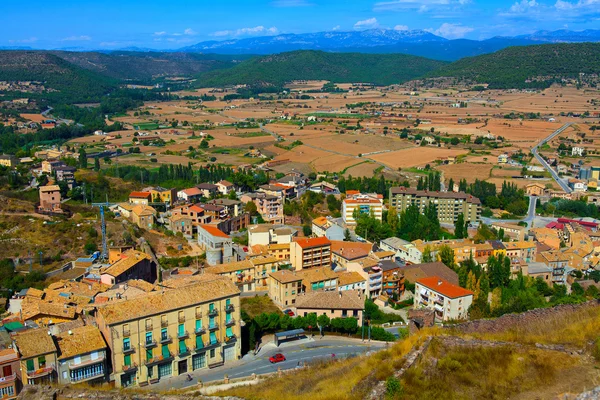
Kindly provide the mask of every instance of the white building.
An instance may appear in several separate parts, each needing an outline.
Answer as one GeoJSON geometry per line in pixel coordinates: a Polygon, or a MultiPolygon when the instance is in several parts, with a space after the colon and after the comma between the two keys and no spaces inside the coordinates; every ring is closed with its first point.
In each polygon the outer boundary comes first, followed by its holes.
{"type": "Polygon", "coordinates": [[[392,251],[396,253],[394,257],[402,260],[410,264],[417,264],[421,263],[422,259],[422,252],[412,243],[402,239],[395,237],[391,237],[386,239],[385,239],[380,242],[380,248],[384,251],[392,251]]]}
{"type": "Polygon", "coordinates": [[[570,178],[568,184],[574,192],[583,192],[587,191],[587,184],[583,181],[578,179],[572,178],[571,180],[570,178]]]}
{"type": "Polygon", "coordinates": [[[581,147],[572,147],[572,156],[583,156],[583,154],[585,150],[585,148],[581,147]]]}
{"type": "Polygon", "coordinates": [[[293,228],[283,225],[261,224],[249,226],[248,229],[248,245],[251,247],[257,245],[282,244],[289,244],[297,234],[297,230],[293,228]]]}
{"type": "Polygon", "coordinates": [[[450,283],[436,276],[418,279],[415,283],[414,309],[425,308],[435,310],[435,317],[437,321],[460,320],[468,319],[468,310],[472,303],[473,299],[473,292],[456,285],[450,283]]]}
{"type": "Polygon", "coordinates": [[[198,242],[200,246],[206,253],[206,262],[210,265],[229,263],[238,261],[236,256],[233,251],[233,247],[232,238],[220,230],[216,226],[204,224],[206,225],[198,225],[198,242]]]}
{"type": "Polygon", "coordinates": [[[347,192],[347,196],[342,203],[342,217],[344,222],[348,225],[355,225],[354,212],[356,209],[361,214],[371,214],[376,219],[380,221],[382,220],[383,206],[383,196],[378,194],[365,194],[357,193],[349,194],[347,192]]]}
{"type": "Polygon", "coordinates": [[[340,241],[344,240],[345,235],[345,231],[343,227],[337,224],[331,217],[326,217],[322,216],[316,218],[312,220],[312,234],[316,237],[326,237],[330,240],[335,240],[340,241]]]}

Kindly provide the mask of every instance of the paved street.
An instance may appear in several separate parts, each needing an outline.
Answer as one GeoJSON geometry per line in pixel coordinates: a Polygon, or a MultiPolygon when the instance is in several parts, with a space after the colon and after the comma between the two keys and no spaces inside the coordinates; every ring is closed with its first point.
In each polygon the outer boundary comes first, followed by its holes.
{"type": "Polygon", "coordinates": [[[327,360],[332,359],[332,353],[337,358],[349,357],[375,350],[385,349],[386,344],[381,342],[363,342],[357,339],[338,337],[326,337],[320,340],[317,332],[314,340],[309,338],[283,343],[277,349],[273,343],[266,343],[256,356],[248,354],[241,359],[213,369],[203,369],[191,372],[192,381],[187,381],[185,375],[166,378],[155,384],[145,387],[154,390],[158,389],[163,390],[174,388],[183,388],[195,385],[200,378],[204,383],[223,379],[226,373],[230,379],[248,377],[255,373],[259,375],[275,372],[279,369],[284,370],[295,369],[299,364],[309,363],[320,360],[327,360]],[[271,365],[268,358],[277,353],[283,353],[287,361],[271,365]]]}
{"type": "Polygon", "coordinates": [[[567,123],[555,131],[550,135],[532,148],[531,152],[542,165],[551,175],[554,179],[561,187],[566,193],[571,193],[571,189],[566,182],[566,181],[559,177],[557,172],[540,156],[538,152],[538,148],[554,138],[556,136],[563,132],[566,129],[574,123],[567,123]]]}

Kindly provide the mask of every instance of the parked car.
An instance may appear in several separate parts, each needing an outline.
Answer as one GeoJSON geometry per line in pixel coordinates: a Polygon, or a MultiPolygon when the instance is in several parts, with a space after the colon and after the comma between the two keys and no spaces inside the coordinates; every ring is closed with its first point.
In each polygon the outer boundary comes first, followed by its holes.
{"type": "Polygon", "coordinates": [[[270,363],[276,363],[286,361],[286,359],[284,355],[280,353],[278,353],[273,356],[269,358],[270,363]]]}
{"type": "Polygon", "coordinates": [[[287,309],[283,311],[283,313],[291,317],[293,317],[295,315],[293,311],[291,309],[287,309]]]}

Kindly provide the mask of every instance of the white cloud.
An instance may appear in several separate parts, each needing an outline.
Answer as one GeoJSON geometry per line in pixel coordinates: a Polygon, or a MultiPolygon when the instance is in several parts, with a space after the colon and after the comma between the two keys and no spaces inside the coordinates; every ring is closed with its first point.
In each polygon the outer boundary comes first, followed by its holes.
{"type": "Polygon", "coordinates": [[[370,29],[377,28],[379,25],[377,19],[373,17],[374,18],[364,19],[366,20],[357,21],[354,25],[354,29],[360,30],[361,29],[370,29]]]}
{"type": "Polygon", "coordinates": [[[190,28],[188,28],[184,30],[184,34],[186,35],[193,36],[191,35],[196,35],[197,33],[192,29],[190,28]]]}
{"type": "Polygon", "coordinates": [[[459,24],[443,23],[439,28],[435,30],[431,29],[426,29],[426,31],[430,32],[436,35],[449,39],[454,39],[463,37],[474,30],[473,28],[459,24]]]}
{"type": "Polygon", "coordinates": [[[394,30],[399,31],[405,31],[409,30],[408,26],[404,25],[396,25],[394,28],[394,30]]]}
{"type": "Polygon", "coordinates": [[[533,9],[537,8],[540,4],[535,1],[537,0],[521,0],[520,2],[516,2],[510,7],[509,12],[515,14],[521,14],[529,12],[533,9]]]}
{"type": "Polygon", "coordinates": [[[338,31],[342,28],[341,27],[340,25],[337,25],[335,26],[330,30],[334,31],[338,31]]]}
{"type": "Polygon", "coordinates": [[[579,0],[575,2],[566,1],[562,0],[557,0],[554,6],[554,8],[558,11],[564,12],[565,11],[571,14],[582,15],[594,14],[595,15],[600,15],[600,0],[579,0]]]}
{"type": "Polygon", "coordinates": [[[71,36],[61,39],[61,41],[89,41],[93,39],[89,36],[85,35],[80,35],[82,36],[71,36]]]}
{"type": "Polygon", "coordinates": [[[268,35],[275,35],[280,31],[275,27],[267,28],[261,25],[261,26],[242,28],[234,30],[224,30],[215,32],[211,34],[211,36],[222,37],[234,37],[245,36],[268,35]]]}
{"type": "Polygon", "coordinates": [[[9,40],[9,43],[33,43],[39,40],[38,39],[37,37],[31,37],[29,38],[23,39],[9,40]]]}
{"type": "Polygon", "coordinates": [[[425,12],[434,9],[445,9],[457,6],[463,6],[471,3],[471,0],[393,0],[389,1],[381,1],[374,4],[373,11],[396,11],[417,10],[420,12],[425,12]]]}
{"type": "Polygon", "coordinates": [[[156,32],[152,35],[157,36],[163,36],[167,34],[167,32],[163,31],[158,31],[160,32],[156,32]]]}
{"type": "Polygon", "coordinates": [[[275,0],[271,2],[271,5],[275,7],[300,7],[310,6],[314,5],[306,0],[275,0]]]}

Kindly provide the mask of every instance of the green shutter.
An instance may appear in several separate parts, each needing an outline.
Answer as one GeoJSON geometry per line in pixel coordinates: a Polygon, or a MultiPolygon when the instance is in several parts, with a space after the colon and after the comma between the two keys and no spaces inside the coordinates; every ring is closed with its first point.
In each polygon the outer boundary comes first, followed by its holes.
{"type": "Polygon", "coordinates": [[[233,336],[232,328],[231,327],[227,327],[226,332],[227,337],[229,337],[233,336]]]}
{"type": "Polygon", "coordinates": [[[126,366],[130,366],[131,364],[131,355],[125,355],[124,358],[124,365],[126,366]]]}
{"type": "Polygon", "coordinates": [[[215,319],[214,317],[210,317],[209,322],[209,327],[211,327],[212,328],[215,324],[215,319]]]}
{"type": "Polygon", "coordinates": [[[313,283],[312,286],[312,290],[316,290],[318,289],[318,285],[317,283],[313,283]]]}
{"type": "Polygon", "coordinates": [[[165,358],[171,357],[170,356],[168,345],[163,345],[162,348],[162,356],[165,358]]]}
{"type": "Polygon", "coordinates": [[[151,349],[147,349],[146,352],[146,358],[148,361],[152,359],[153,357],[153,350],[151,349]]]}
{"type": "Polygon", "coordinates": [[[130,347],[130,338],[124,338],[123,341],[123,348],[124,350],[128,350],[130,347]]]}
{"type": "Polygon", "coordinates": [[[209,306],[209,311],[213,311],[214,309],[214,303],[210,303],[209,306]]]}
{"type": "Polygon", "coordinates": [[[215,332],[211,332],[210,335],[210,344],[215,344],[217,341],[216,333],[215,332]]]}
{"type": "Polygon", "coordinates": [[[196,338],[196,349],[204,348],[202,338],[200,335],[197,335],[196,338]]]}
{"type": "Polygon", "coordinates": [[[34,360],[32,359],[30,359],[26,361],[27,372],[28,371],[33,371],[34,369],[34,360]]]}
{"type": "Polygon", "coordinates": [[[231,301],[230,299],[226,299],[226,306],[229,306],[231,301]]]}
{"type": "Polygon", "coordinates": [[[187,349],[186,350],[185,340],[180,340],[179,343],[179,353],[185,353],[187,349]]]}
{"type": "Polygon", "coordinates": [[[179,336],[182,336],[184,333],[185,329],[184,324],[180,324],[178,327],[178,332],[179,336]]]}

